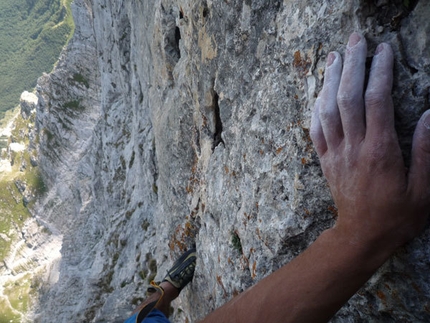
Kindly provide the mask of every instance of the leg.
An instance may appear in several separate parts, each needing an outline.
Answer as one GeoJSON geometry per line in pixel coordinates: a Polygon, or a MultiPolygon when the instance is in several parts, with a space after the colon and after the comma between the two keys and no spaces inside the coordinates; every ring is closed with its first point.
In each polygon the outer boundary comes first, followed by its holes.
{"type": "Polygon", "coordinates": [[[159,310],[167,317],[169,317],[170,312],[170,308],[171,302],[179,296],[179,290],[175,287],[169,282],[167,281],[163,281],[160,285],[164,290],[164,295],[160,301],[156,306],[155,308],[159,310]]]}
{"type": "Polygon", "coordinates": [[[170,305],[172,301],[178,297],[181,291],[193,278],[196,261],[196,253],[195,249],[191,249],[185,253],[176,261],[163,280],[159,285],[152,283],[152,287],[148,287],[148,298],[140,305],[136,309],[132,314],[133,316],[126,321],[126,323],[139,321],[148,315],[147,313],[151,311],[154,307],[162,313],[155,315],[160,318],[161,314],[164,314],[165,318],[161,318],[162,323],[170,315],[170,305]]]}

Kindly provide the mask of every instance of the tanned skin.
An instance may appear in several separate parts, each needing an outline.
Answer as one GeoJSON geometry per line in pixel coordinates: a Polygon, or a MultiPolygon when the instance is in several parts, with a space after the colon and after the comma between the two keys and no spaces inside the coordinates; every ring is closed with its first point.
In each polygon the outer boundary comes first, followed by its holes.
{"type": "Polygon", "coordinates": [[[367,51],[366,39],[360,33],[354,33],[350,36],[343,62],[340,53],[332,52],[328,55],[323,88],[316,101],[312,119],[311,136],[320,160],[323,172],[328,181],[339,215],[335,226],[322,233],[314,243],[298,257],[206,317],[201,323],[304,322],[327,322],[340,308],[398,248],[419,234],[424,228],[430,207],[430,112],[426,111],[417,124],[413,141],[411,165],[409,169],[405,168],[394,125],[394,111],[391,93],[393,78],[393,53],[389,44],[383,43],[378,46],[374,55],[368,83],[365,90],[365,63],[367,51]]]}

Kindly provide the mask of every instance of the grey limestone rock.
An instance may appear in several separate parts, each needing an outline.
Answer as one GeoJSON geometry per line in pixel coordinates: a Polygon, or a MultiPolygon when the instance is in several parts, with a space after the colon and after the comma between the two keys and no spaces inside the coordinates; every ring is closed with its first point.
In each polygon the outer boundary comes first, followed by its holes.
{"type": "Polygon", "coordinates": [[[36,95],[27,91],[24,91],[21,95],[20,100],[20,104],[21,114],[24,119],[27,119],[30,115],[36,108],[38,101],[38,99],[36,95]]]}
{"type": "MultiPolygon", "coordinates": [[[[391,43],[395,52],[395,81],[394,96],[399,137],[407,160],[412,135],[417,119],[429,106],[429,23],[430,7],[426,1],[395,1],[227,0],[223,1],[159,0],[149,1],[75,0],[73,7],[76,24],[75,36],[64,51],[54,72],[40,78],[38,88],[37,130],[40,138],[38,162],[50,191],[38,205],[37,214],[56,227],[63,235],[59,281],[41,296],[36,314],[36,322],[122,322],[142,296],[149,279],[162,277],[175,258],[188,247],[197,246],[198,260],[195,279],[175,303],[174,322],[194,322],[297,256],[324,230],[334,224],[336,210],[309,135],[311,108],[322,85],[326,55],[333,50],[343,51],[350,32],[357,30],[365,34],[369,44],[369,61],[377,44],[383,41],[391,43]]],[[[337,314],[331,322],[425,322],[430,320],[429,230],[397,252],[337,314]]]]}

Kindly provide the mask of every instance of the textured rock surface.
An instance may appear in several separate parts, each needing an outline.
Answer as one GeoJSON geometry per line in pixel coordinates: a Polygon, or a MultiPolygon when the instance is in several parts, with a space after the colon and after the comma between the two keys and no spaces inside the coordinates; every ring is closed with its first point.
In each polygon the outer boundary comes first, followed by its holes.
{"type": "MultiPolygon", "coordinates": [[[[37,122],[39,137],[39,163],[50,189],[45,199],[39,203],[38,215],[53,225],[63,236],[59,280],[40,300],[36,322],[121,322],[142,295],[149,278],[162,277],[174,258],[187,247],[197,245],[198,263],[195,279],[175,303],[174,322],[193,322],[286,263],[301,252],[326,228],[333,224],[336,212],[309,136],[310,111],[322,83],[326,55],[332,50],[342,51],[350,33],[355,30],[363,32],[369,41],[369,59],[378,42],[387,41],[393,45],[396,58],[394,93],[398,128],[407,159],[413,129],[418,117],[429,106],[429,3],[423,1],[391,1],[291,1],[231,0],[225,1],[159,0],[151,1],[75,0],[76,33],[53,73],[39,79],[37,122]]],[[[397,253],[337,314],[332,322],[424,322],[430,320],[429,236],[427,232],[397,253]]]]}
{"type": "Polygon", "coordinates": [[[33,93],[27,92],[29,91],[25,91],[21,94],[20,101],[20,105],[21,113],[23,118],[26,119],[29,117],[34,109],[35,111],[38,100],[37,96],[33,93]]]}

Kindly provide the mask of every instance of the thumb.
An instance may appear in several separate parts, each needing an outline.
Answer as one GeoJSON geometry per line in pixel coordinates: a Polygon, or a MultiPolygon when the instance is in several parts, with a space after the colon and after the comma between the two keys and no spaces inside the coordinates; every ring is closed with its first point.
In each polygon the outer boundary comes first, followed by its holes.
{"type": "Polygon", "coordinates": [[[427,110],[421,117],[416,127],[413,139],[411,164],[409,174],[409,188],[417,198],[428,198],[430,194],[430,110],[427,110]]]}

